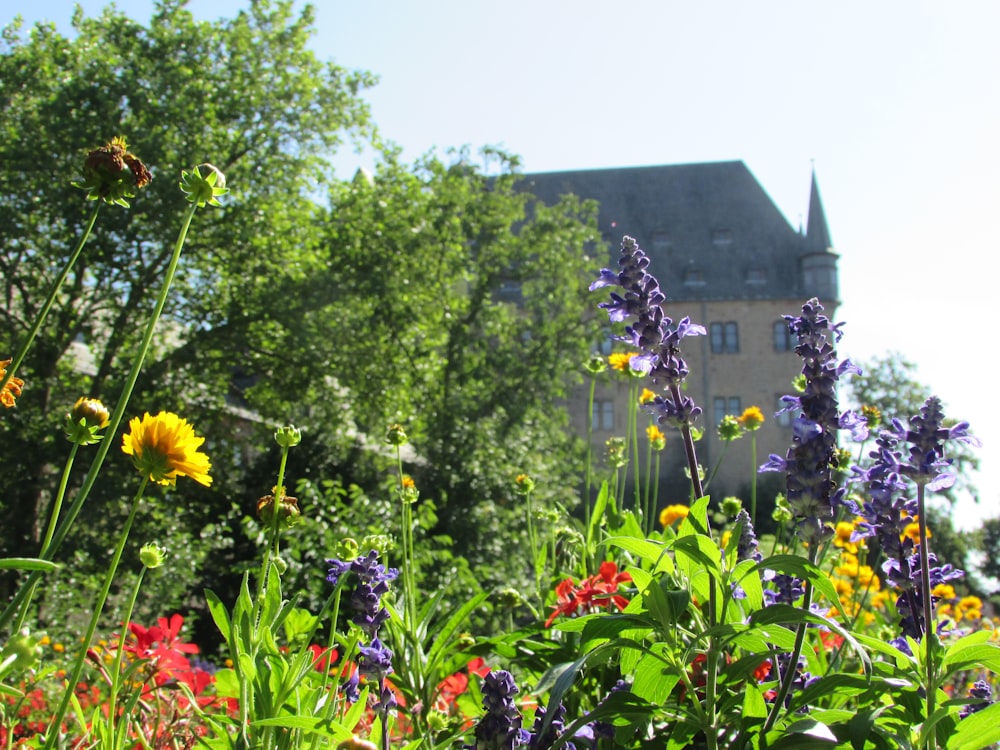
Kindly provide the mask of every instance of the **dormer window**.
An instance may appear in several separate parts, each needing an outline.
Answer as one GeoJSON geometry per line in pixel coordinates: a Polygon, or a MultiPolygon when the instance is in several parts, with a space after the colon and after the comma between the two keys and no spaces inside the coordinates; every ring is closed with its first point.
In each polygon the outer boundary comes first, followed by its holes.
{"type": "Polygon", "coordinates": [[[717,246],[723,246],[731,244],[733,240],[731,230],[725,228],[717,229],[713,232],[712,239],[713,243],[717,246]]]}
{"type": "Polygon", "coordinates": [[[703,286],[706,284],[702,270],[698,269],[689,269],[685,272],[684,279],[684,284],[687,286],[703,286]]]}

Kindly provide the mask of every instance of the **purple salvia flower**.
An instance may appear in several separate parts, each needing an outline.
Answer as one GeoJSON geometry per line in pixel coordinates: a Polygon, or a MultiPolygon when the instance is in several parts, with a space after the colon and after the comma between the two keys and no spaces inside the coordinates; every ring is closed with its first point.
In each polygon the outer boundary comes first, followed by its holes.
{"type": "MultiPolygon", "coordinates": [[[[689,368],[680,354],[679,343],[685,336],[706,335],[705,327],[693,323],[686,317],[675,325],[664,313],[661,305],[666,299],[656,278],[647,271],[649,259],[632,237],[625,236],[622,242],[618,273],[603,268],[598,279],[589,286],[591,290],[609,286],[618,286],[624,290],[622,294],[611,293],[611,301],[598,305],[607,310],[612,323],[631,319],[620,339],[639,349],[640,353],[629,362],[633,370],[649,375],[654,382],[670,387],[679,386],[689,373],[689,368]]],[[[671,398],[658,397],[650,406],[660,412],[659,422],[678,426],[689,424],[701,411],[689,397],[675,398],[679,392],[671,388],[671,398]]]]}
{"type": "Polygon", "coordinates": [[[959,713],[959,717],[963,719],[970,715],[979,711],[987,707],[993,703],[992,696],[992,690],[989,684],[983,680],[978,680],[969,691],[969,697],[976,702],[971,702],[962,708],[959,713]]]}
{"type": "Polygon", "coordinates": [[[481,689],[485,714],[480,719],[474,731],[475,743],[468,747],[472,750],[512,750],[527,743],[529,736],[528,732],[522,728],[522,717],[514,702],[514,696],[519,692],[512,675],[507,670],[492,670],[485,677],[481,689]]]}
{"type": "Polygon", "coordinates": [[[783,399],[787,409],[799,410],[793,422],[793,442],[784,459],[774,455],[761,467],[761,471],[783,470],[786,474],[788,504],[795,516],[798,533],[806,542],[816,542],[832,534],[833,508],[842,498],[845,492],[837,487],[832,474],[837,467],[837,434],[840,429],[849,429],[856,435],[867,435],[859,419],[849,414],[840,414],[836,390],[840,376],[861,371],[848,360],[838,362],[833,344],[841,338],[840,324],[832,324],[821,313],[824,307],[814,298],[802,306],[802,316],[784,316],[790,331],[799,339],[794,351],[803,361],[802,371],[806,381],[805,389],[798,397],[790,396],[783,399]]]}

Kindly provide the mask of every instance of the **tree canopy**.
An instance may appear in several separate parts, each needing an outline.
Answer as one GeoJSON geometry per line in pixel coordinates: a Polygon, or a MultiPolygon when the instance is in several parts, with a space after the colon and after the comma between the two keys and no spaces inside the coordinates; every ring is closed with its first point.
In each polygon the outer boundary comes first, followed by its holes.
{"type": "MultiPolygon", "coordinates": [[[[267,439],[275,424],[295,422],[307,437],[289,469],[316,483],[332,477],[377,492],[386,460],[378,448],[387,423],[403,422],[413,442],[422,496],[439,502],[443,531],[469,530],[470,508],[489,518],[511,503],[513,474],[544,471],[552,483],[539,496],[575,503],[568,456],[575,446],[558,403],[584,360],[590,336],[581,321],[592,250],[599,246],[594,207],[569,199],[545,207],[518,187],[517,158],[489,151],[496,168],[487,176],[464,151],[403,165],[392,147],[381,143],[361,94],[376,78],[319,60],[308,46],[314,19],[309,5],[295,13],[292,3],[257,0],[231,20],[199,21],[178,0],[161,0],[147,25],[110,8],[94,19],[75,14],[71,39],[49,25],[6,27],[0,49],[0,158],[5,166],[0,178],[0,356],[16,348],[93,208],[71,184],[88,150],[120,134],[150,169],[154,180],[126,209],[107,206],[20,373],[27,385],[16,409],[0,415],[4,472],[0,479],[1,555],[32,554],[65,451],[60,435],[61,414],[82,394],[115,401],[173,246],[184,202],[176,184],[182,170],[209,161],[225,173],[230,189],[221,209],[199,215],[187,241],[156,344],[128,411],[179,410],[207,436],[216,479],[212,489],[150,507],[146,525],[162,534],[166,508],[175,508],[169,531],[192,550],[191,578],[203,559],[193,549],[234,548],[226,536],[274,481],[267,439]],[[342,179],[331,168],[331,157],[348,140],[369,141],[382,152],[375,174],[342,179]]],[[[128,494],[128,463],[114,450],[99,499],[87,503],[93,537],[74,540],[99,548],[102,529],[113,523],[115,502],[128,494]]],[[[505,550],[472,534],[461,540],[483,560],[505,550]]],[[[518,568],[508,554],[497,579],[518,568]]]]}

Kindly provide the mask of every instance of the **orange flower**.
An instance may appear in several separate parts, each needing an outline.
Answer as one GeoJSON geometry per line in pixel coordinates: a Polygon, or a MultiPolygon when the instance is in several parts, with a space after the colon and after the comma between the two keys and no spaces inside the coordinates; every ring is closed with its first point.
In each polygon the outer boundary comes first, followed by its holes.
{"type": "Polygon", "coordinates": [[[754,405],[747,408],[737,420],[742,428],[747,431],[756,431],[765,421],[763,413],[759,407],[754,405]]]}
{"type": "Polygon", "coordinates": [[[665,507],[661,512],[659,518],[661,525],[665,527],[673,525],[677,520],[686,518],[689,512],[689,506],[676,504],[665,507]]]}
{"type": "MultiPolygon", "coordinates": [[[[21,395],[24,382],[22,379],[12,376],[3,386],[0,390],[0,404],[7,408],[13,408],[15,405],[15,399],[21,395]]],[[[0,361],[0,381],[6,376],[6,368],[12,363],[11,359],[0,361]]]]}

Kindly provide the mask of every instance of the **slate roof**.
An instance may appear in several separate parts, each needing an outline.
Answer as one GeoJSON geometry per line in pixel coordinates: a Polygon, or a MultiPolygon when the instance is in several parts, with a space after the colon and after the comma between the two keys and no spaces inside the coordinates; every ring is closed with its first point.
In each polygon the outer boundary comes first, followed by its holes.
{"type": "Polygon", "coordinates": [[[599,201],[599,228],[609,244],[613,264],[623,235],[632,235],[651,258],[650,272],[656,275],[669,301],[802,298],[799,257],[826,243],[820,252],[829,251],[829,233],[813,178],[814,203],[810,201],[809,232],[804,236],[792,227],[742,161],[721,162],[525,174],[521,188],[530,191],[547,204],[552,204],[563,194],[599,201]]]}

